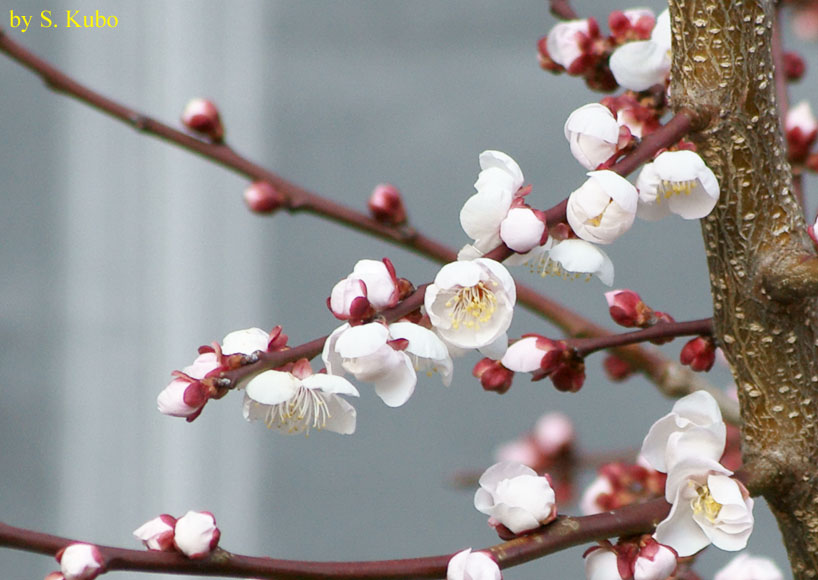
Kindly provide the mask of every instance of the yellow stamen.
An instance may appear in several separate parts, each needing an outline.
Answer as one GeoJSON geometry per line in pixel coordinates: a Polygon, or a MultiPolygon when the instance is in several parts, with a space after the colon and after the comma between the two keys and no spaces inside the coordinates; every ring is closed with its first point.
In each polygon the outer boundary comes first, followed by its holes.
{"type": "Polygon", "coordinates": [[[480,281],[474,286],[462,288],[445,303],[446,308],[450,309],[449,316],[453,328],[457,330],[462,323],[468,328],[478,329],[482,323],[488,322],[496,309],[497,300],[494,292],[487,287],[484,282],[480,281]]]}
{"type": "Polygon", "coordinates": [[[674,181],[662,180],[660,184],[659,191],[656,199],[656,203],[659,204],[662,198],[668,199],[676,195],[690,195],[696,186],[696,180],[680,181],[674,181]]]}
{"type": "Polygon", "coordinates": [[[704,513],[705,517],[711,522],[715,522],[722,507],[723,506],[713,498],[709,489],[706,485],[698,487],[697,492],[697,497],[693,500],[692,505],[694,513],[697,514],[704,513]]]}
{"type": "Polygon", "coordinates": [[[605,207],[600,213],[600,214],[593,218],[586,220],[586,224],[587,223],[595,227],[599,226],[603,218],[605,212],[613,201],[612,198],[605,207]]]}
{"type": "Polygon", "coordinates": [[[269,429],[279,425],[287,427],[290,433],[296,432],[305,427],[308,435],[310,428],[323,429],[331,416],[325,399],[319,391],[311,389],[300,387],[292,398],[279,404],[270,407],[264,420],[269,429]]]}

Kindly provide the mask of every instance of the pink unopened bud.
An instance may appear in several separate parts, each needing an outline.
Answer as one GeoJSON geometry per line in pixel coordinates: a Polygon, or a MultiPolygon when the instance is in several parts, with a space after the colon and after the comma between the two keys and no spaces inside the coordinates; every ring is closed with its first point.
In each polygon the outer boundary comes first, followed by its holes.
{"type": "Polygon", "coordinates": [[[92,580],[98,576],[103,570],[103,558],[98,548],[93,545],[82,543],[76,543],[66,546],[56,553],[56,559],[60,566],[62,574],[66,580],[92,580]]]}
{"type": "Polygon", "coordinates": [[[514,372],[504,367],[500,361],[493,360],[489,358],[483,358],[473,367],[473,376],[478,377],[484,390],[503,394],[511,388],[514,372]]]}
{"type": "Polygon", "coordinates": [[[805,161],[818,135],[818,124],[807,101],[802,101],[787,112],[784,125],[786,138],[788,145],[788,156],[791,161],[798,162],[805,161]]]}
{"type": "Polygon", "coordinates": [[[803,76],[806,69],[806,63],[800,55],[794,52],[788,51],[783,53],[783,69],[786,77],[790,82],[800,80],[803,76]]]}
{"type": "Polygon", "coordinates": [[[715,346],[713,340],[709,338],[699,336],[689,341],[683,348],[680,354],[680,360],[682,364],[690,366],[692,370],[699,372],[710,370],[715,362],[715,346]]]}
{"type": "Polygon", "coordinates": [[[278,191],[275,187],[268,183],[263,181],[258,181],[253,183],[245,189],[243,196],[245,203],[251,211],[262,214],[269,214],[274,212],[280,208],[286,201],[285,196],[278,191]]]}
{"type": "Polygon", "coordinates": [[[585,368],[584,361],[580,358],[576,358],[567,363],[561,365],[553,372],[549,376],[555,388],[560,391],[567,392],[576,392],[580,390],[584,383],[585,377],[585,368]]]}
{"type": "Polygon", "coordinates": [[[377,221],[390,225],[398,225],[402,224],[406,221],[407,215],[400,191],[394,186],[387,183],[376,185],[368,201],[368,207],[373,217],[377,221]]]}
{"type": "Polygon", "coordinates": [[[607,355],[603,362],[603,367],[609,380],[613,382],[619,382],[623,381],[632,375],[634,371],[629,363],[615,355],[607,355]]]}
{"type": "Polygon", "coordinates": [[[174,543],[177,549],[191,559],[198,559],[206,557],[218,544],[220,536],[220,531],[216,526],[215,517],[209,512],[188,511],[185,515],[177,520],[174,530],[174,543]]]}
{"type": "Polygon", "coordinates": [[[182,114],[182,123],[188,128],[207,137],[215,142],[222,142],[224,135],[224,130],[218,109],[215,104],[206,99],[196,98],[188,102],[182,114]]]}
{"type": "Polygon", "coordinates": [[[609,313],[614,321],[624,327],[645,327],[648,323],[653,312],[642,300],[638,294],[630,289],[608,291],[604,294],[609,307],[609,313]]]}
{"type": "Polygon", "coordinates": [[[647,538],[639,543],[643,544],[637,555],[633,564],[633,576],[634,580],[665,580],[672,576],[677,566],[677,560],[678,556],[675,550],[668,546],[661,544],[651,538],[647,538]]]}
{"type": "Polygon", "coordinates": [[[161,514],[161,515],[145,523],[134,531],[133,535],[140,539],[148,550],[159,551],[170,551],[174,550],[174,528],[177,520],[168,514],[161,514]]]}

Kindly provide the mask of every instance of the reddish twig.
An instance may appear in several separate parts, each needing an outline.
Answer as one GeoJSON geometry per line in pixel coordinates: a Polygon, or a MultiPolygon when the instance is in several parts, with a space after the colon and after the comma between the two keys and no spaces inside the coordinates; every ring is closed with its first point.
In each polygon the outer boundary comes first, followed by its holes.
{"type": "MultiPolygon", "coordinates": [[[[452,554],[420,558],[361,562],[325,562],[297,561],[245,556],[217,550],[209,557],[201,560],[191,560],[178,553],[121,549],[107,546],[98,546],[107,570],[123,570],[143,572],[161,572],[207,576],[258,577],[284,579],[337,579],[342,580],[392,578],[445,578],[447,565],[452,554]]],[[[574,546],[621,535],[648,533],[667,515],[670,506],[662,498],[596,515],[576,518],[563,516],[546,526],[528,534],[482,549],[492,554],[502,568],[508,568],[574,546]]],[[[60,549],[77,540],[24,529],[0,523],[0,546],[53,556],[60,549]]]]}
{"type": "Polygon", "coordinates": [[[568,345],[574,348],[579,356],[586,356],[600,350],[644,342],[655,339],[672,338],[683,336],[712,335],[713,331],[713,322],[711,318],[682,322],[662,322],[648,328],[635,331],[605,336],[568,340],[568,345]]]}
{"type": "Polygon", "coordinates": [[[550,13],[561,20],[570,20],[577,19],[578,15],[572,6],[570,0],[550,0],[550,13]]]}

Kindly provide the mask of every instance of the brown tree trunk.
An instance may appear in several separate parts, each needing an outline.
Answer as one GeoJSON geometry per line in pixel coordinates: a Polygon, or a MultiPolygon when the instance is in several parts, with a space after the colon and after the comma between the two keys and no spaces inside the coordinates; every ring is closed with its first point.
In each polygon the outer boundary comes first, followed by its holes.
{"type": "Polygon", "coordinates": [[[712,0],[671,0],[671,21],[673,29],[673,61],[671,94],[674,108],[708,109],[712,116],[709,126],[692,137],[701,155],[717,175],[722,195],[714,212],[701,222],[710,273],[716,333],[736,378],[741,407],[744,460],[751,475],[750,490],[765,497],[779,523],[796,579],[818,577],[818,431],[815,424],[818,413],[818,323],[816,308],[818,268],[801,209],[794,196],[776,102],[772,51],[773,1],[712,0]]]}

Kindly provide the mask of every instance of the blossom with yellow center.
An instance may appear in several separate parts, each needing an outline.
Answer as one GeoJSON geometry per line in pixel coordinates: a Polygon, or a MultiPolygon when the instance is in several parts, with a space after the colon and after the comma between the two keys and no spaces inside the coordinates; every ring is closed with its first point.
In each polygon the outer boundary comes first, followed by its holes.
{"type": "Polygon", "coordinates": [[[505,345],[500,344],[506,339],[505,331],[510,327],[516,296],[516,287],[508,271],[498,262],[483,258],[471,260],[462,260],[445,265],[438,273],[433,283],[427,288],[425,296],[425,307],[434,328],[445,341],[460,348],[482,348],[495,344],[500,348],[499,357],[505,350],[505,345]]]}
{"type": "Polygon", "coordinates": [[[602,244],[610,244],[631,227],[636,216],[638,195],[636,188],[624,178],[610,170],[589,172],[587,181],[569,196],[566,211],[567,221],[576,235],[586,241],[602,244]]]}
{"type": "Polygon", "coordinates": [[[661,154],[651,163],[645,165],[637,180],[637,188],[639,192],[637,215],[641,218],[649,220],[657,220],[671,213],[679,215],[685,219],[699,219],[709,214],[717,203],[720,193],[719,185],[714,173],[707,167],[699,155],[692,151],[682,150],[678,151],[667,151],[661,154]]]}

